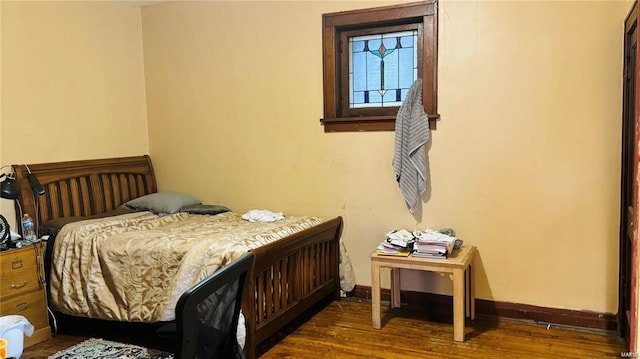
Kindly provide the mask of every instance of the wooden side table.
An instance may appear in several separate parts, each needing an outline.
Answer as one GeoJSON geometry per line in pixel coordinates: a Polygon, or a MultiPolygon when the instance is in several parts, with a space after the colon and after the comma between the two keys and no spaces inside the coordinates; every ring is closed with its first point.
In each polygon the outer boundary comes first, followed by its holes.
{"type": "Polygon", "coordinates": [[[40,242],[35,244],[26,246],[21,248],[11,249],[1,252],[0,257],[0,316],[11,315],[23,315],[34,327],[34,333],[30,336],[24,336],[24,348],[51,338],[51,332],[48,320],[46,293],[44,285],[43,258],[42,254],[44,243],[40,242]]]}
{"type": "Polygon", "coordinates": [[[372,294],[372,313],[373,329],[381,329],[380,282],[381,273],[384,268],[391,268],[391,308],[400,307],[400,275],[399,268],[410,269],[447,273],[453,282],[453,301],[454,341],[464,342],[464,327],[465,315],[475,319],[475,287],[473,283],[474,275],[472,262],[477,251],[475,247],[463,245],[460,249],[456,250],[446,259],[439,259],[412,257],[403,257],[380,255],[374,252],[371,256],[372,294]]]}

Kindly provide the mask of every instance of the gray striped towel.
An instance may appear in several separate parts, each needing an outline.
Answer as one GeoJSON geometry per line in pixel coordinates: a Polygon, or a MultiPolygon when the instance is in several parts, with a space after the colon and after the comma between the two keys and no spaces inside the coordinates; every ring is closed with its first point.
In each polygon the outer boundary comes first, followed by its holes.
{"type": "Polygon", "coordinates": [[[397,114],[395,125],[395,146],[392,166],[402,194],[410,212],[414,213],[418,206],[421,195],[426,191],[426,153],[425,146],[430,137],[428,117],[424,110],[422,103],[422,79],[417,79],[411,87],[397,114]]]}

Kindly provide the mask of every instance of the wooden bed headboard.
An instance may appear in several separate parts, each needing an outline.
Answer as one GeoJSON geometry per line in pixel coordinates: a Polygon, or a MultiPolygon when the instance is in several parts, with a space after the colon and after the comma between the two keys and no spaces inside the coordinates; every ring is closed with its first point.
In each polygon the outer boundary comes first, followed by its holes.
{"type": "Polygon", "coordinates": [[[147,194],[157,192],[157,187],[151,159],[147,154],[142,156],[73,161],[22,165],[13,165],[16,176],[16,182],[20,189],[20,195],[16,204],[16,223],[21,223],[20,212],[29,214],[34,219],[37,233],[38,225],[52,219],[76,216],[87,216],[99,214],[116,209],[122,204],[131,199],[147,194]],[[45,194],[41,196],[36,196],[31,189],[28,179],[29,171],[36,175],[45,190],[45,194]]]}

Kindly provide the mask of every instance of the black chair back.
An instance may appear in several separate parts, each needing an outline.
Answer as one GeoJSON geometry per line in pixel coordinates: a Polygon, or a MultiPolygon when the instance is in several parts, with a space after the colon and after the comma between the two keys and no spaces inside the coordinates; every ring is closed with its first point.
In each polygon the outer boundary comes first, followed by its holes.
{"type": "Polygon", "coordinates": [[[238,343],[236,334],[243,294],[247,279],[253,260],[253,254],[249,252],[224,266],[208,278],[193,287],[182,295],[177,303],[176,310],[176,328],[178,344],[176,355],[177,359],[206,358],[244,358],[244,354],[238,343]]]}

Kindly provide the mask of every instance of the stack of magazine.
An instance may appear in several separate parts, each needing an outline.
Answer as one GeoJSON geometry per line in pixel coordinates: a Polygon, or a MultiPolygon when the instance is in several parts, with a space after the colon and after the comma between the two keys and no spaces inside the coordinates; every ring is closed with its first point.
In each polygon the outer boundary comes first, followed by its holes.
{"type": "Polygon", "coordinates": [[[429,229],[422,231],[414,231],[413,234],[415,237],[414,251],[411,255],[415,257],[432,258],[441,258],[446,259],[456,246],[456,237],[429,229]]]}
{"type": "Polygon", "coordinates": [[[412,253],[414,247],[415,239],[412,233],[406,230],[395,230],[387,233],[385,241],[381,242],[375,252],[380,255],[398,256],[407,257],[412,253]]]}
{"type": "Polygon", "coordinates": [[[398,256],[405,257],[409,256],[425,258],[437,258],[446,259],[451,254],[453,250],[457,249],[462,245],[463,241],[455,237],[455,233],[451,228],[446,228],[439,231],[428,229],[420,231],[394,230],[387,233],[385,241],[381,242],[375,251],[379,255],[398,256]]]}

